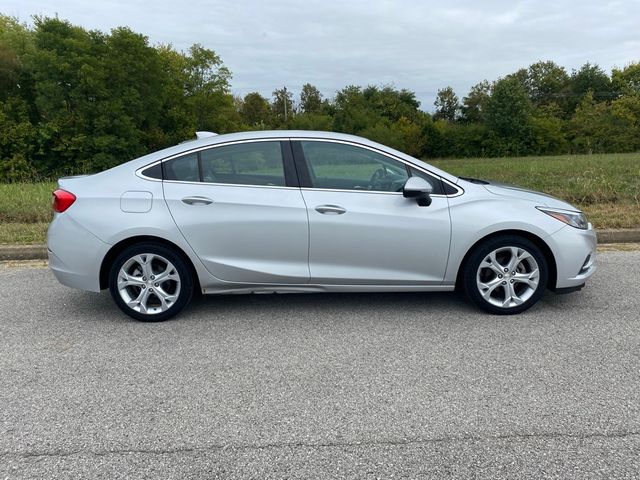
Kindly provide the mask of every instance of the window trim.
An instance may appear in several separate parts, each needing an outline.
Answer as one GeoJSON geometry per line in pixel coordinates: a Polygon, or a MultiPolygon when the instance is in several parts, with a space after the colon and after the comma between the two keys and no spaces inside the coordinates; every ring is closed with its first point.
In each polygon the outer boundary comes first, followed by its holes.
{"type": "Polygon", "coordinates": [[[287,137],[279,137],[275,138],[247,139],[202,146],[183,151],[163,158],[155,161],[136,169],[135,174],[137,177],[150,181],[184,184],[223,186],[228,187],[243,187],[281,189],[300,189],[300,184],[294,159],[293,153],[291,150],[291,140],[287,137]],[[199,170],[201,165],[200,156],[200,152],[211,149],[238,144],[255,143],[260,142],[276,142],[280,144],[283,167],[283,172],[285,180],[285,185],[281,186],[271,185],[262,185],[231,183],[208,182],[200,181],[168,180],[164,179],[164,168],[162,168],[163,178],[159,179],[144,175],[143,171],[158,164],[162,164],[179,157],[195,153],[198,159],[199,170]]]}
{"type": "Polygon", "coordinates": [[[177,153],[146,164],[135,171],[135,175],[148,181],[205,185],[226,186],[231,187],[235,186],[259,188],[294,189],[308,189],[318,191],[329,191],[395,195],[401,195],[403,192],[391,192],[337,189],[322,189],[315,187],[310,187],[310,178],[300,141],[314,141],[344,144],[366,149],[388,157],[436,178],[455,189],[457,193],[451,194],[431,194],[432,197],[454,198],[465,194],[464,188],[423,167],[373,147],[356,142],[329,138],[307,137],[292,137],[284,136],[282,137],[245,139],[218,143],[194,148],[177,153]],[[171,160],[180,156],[213,148],[243,143],[261,142],[270,141],[286,142],[290,145],[289,149],[283,149],[283,163],[285,170],[285,176],[286,186],[253,185],[203,182],[192,182],[158,179],[143,175],[142,171],[159,163],[171,160]],[[290,173],[296,172],[295,180],[290,185],[287,173],[287,163],[292,161],[288,168],[290,173]],[[292,158],[284,153],[291,152],[292,158]]]}
{"type": "Polygon", "coordinates": [[[350,141],[334,139],[298,137],[291,139],[292,150],[302,189],[316,191],[328,191],[360,193],[394,195],[402,195],[402,192],[391,192],[367,190],[341,189],[337,189],[321,188],[312,186],[311,178],[308,165],[301,143],[303,141],[312,141],[330,143],[335,143],[347,145],[368,150],[404,164],[405,168],[410,178],[411,175],[410,167],[422,172],[456,189],[456,194],[432,194],[431,197],[437,197],[450,198],[462,195],[465,191],[461,187],[434,173],[396,156],[370,146],[350,141]]]}

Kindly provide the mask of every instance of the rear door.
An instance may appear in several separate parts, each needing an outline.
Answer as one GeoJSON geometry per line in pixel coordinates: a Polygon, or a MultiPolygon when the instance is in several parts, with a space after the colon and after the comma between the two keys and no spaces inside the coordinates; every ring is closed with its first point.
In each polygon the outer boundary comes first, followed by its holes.
{"type": "Polygon", "coordinates": [[[163,182],[165,199],[177,226],[210,273],[220,279],[231,282],[296,284],[309,282],[308,255],[308,222],[306,208],[297,181],[289,142],[274,140],[259,141],[255,140],[217,146],[190,153],[163,162],[163,182]]]}
{"type": "Polygon", "coordinates": [[[309,217],[309,264],[312,283],[341,284],[440,284],[443,280],[447,264],[451,231],[448,204],[439,177],[423,175],[434,187],[431,206],[425,207],[419,206],[415,199],[404,198],[402,188],[408,177],[418,173],[401,161],[370,148],[344,142],[311,139],[292,142],[309,217]]]}

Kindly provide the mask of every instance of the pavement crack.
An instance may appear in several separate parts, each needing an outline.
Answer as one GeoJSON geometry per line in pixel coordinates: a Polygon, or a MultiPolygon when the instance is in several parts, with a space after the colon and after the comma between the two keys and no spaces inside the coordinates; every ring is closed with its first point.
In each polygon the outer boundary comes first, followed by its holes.
{"type": "Polygon", "coordinates": [[[138,454],[149,455],[166,455],[186,453],[225,451],[261,450],[284,448],[335,448],[415,445],[454,442],[485,442],[509,440],[552,439],[567,439],[574,440],[623,438],[636,436],[640,436],[640,432],[630,431],[617,431],[602,433],[561,433],[555,432],[543,433],[523,433],[483,436],[447,436],[428,438],[393,439],[383,440],[341,441],[315,442],[279,442],[260,444],[220,444],[201,447],[191,447],[131,449],[127,448],[119,449],[91,450],[65,450],[18,452],[7,451],[0,452],[0,457],[38,458],[47,457],[69,457],[81,455],[101,456],[138,454]]]}

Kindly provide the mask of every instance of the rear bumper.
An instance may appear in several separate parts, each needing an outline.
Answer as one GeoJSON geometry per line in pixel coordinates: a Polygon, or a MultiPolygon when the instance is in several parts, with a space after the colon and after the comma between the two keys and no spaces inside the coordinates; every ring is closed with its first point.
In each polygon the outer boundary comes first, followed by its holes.
{"type": "Polygon", "coordinates": [[[597,271],[596,253],[597,241],[596,233],[591,226],[588,230],[582,230],[566,226],[546,239],[555,257],[557,271],[557,279],[554,291],[570,291],[582,288],[587,280],[597,271]]]}
{"type": "Polygon", "coordinates": [[[59,282],[69,287],[96,292],[100,292],[99,274],[102,261],[111,246],[100,240],[73,220],[68,214],[56,214],[48,229],[48,247],[49,267],[59,282]]]}

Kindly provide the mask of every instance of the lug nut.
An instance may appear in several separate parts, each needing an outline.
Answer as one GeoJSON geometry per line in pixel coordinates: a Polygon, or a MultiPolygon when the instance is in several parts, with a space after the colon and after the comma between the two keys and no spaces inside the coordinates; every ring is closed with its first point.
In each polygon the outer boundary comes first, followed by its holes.
{"type": "Polygon", "coordinates": [[[500,274],[499,273],[498,278],[503,278],[503,276],[504,275],[500,274]]]}
{"type": "Polygon", "coordinates": [[[155,278],[155,276],[151,275],[150,278],[152,280],[156,279],[155,278]]]}
{"type": "Polygon", "coordinates": [[[512,280],[511,278],[510,283],[512,283],[513,285],[514,281],[513,278],[512,280]]]}
{"type": "Polygon", "coordinates": [[[146,289],[146,285],[142,285],[142,289],[146,289]]]}
{"type": "Polygon", "coordinates": [[[503,285],[506,285],[506,281],[504,281],[500,283],[503,285]]]}
{"type": "Polygon", "coordinates": [[[157,287],[159,286],[159,283],[156,283],[154,284],[156,288],[157,287]]]}
{"type": "Polygon", "coordinates": [[[513,270],[512,275],[515,275],[517,273],[514,271],[513,270]]]}
{"type": "Polygon", "coordinates": [[[147,279],[144,275],[142,278],[143,281],[146,281],[147,279]]]}
{"type": "Polygon", "coordinates": [[[504,272],[508,272],[508,268],[504,268],[504,272]]]}

